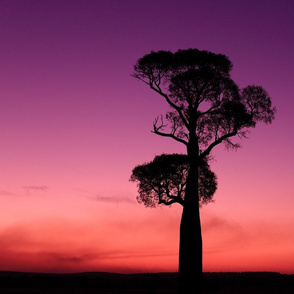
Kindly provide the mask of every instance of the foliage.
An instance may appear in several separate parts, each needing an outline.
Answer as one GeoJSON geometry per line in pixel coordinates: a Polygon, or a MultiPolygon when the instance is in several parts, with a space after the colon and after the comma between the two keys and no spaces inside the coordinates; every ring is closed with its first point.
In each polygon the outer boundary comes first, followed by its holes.
{"type": "Polygon", "coordinates": [[[225,143],[227,147],[238,148],[239,144],[232,141],[233,136],[245,137],[248,129],[255,126],[257,122],[272,123],[276,109],[271,104],[271,100],[267,92],[260,86],[251,85],[242,89],[232,80],[230,74],[233,65],[226,56],[196,49],[188,49],[175,52],[165,51],[152,52],[139,59],[134,67],[134,77],[145,83],[154,91],[163,97],[172,109],[166,115],[157,117],[153,124],[153,132],[158,135],[172,138],[188,146],[192,136],[196,136],[199,149],[197,156],[205,158],[215,146],[221,143],[225,143]]]}
{"type": "MultiPolygon", "coordinates": [[[[155,157],[153,161],[135,167],[132,172],[131,181],[137,181],[139,195],[137,198],[138,202],[143,204],[148,207],[155,207],[161,204],[170,205],[174,203],[184,204],[187,178],[189,167],[189,163],[187,155],[177,154],[164,154],[155,157]]],[[[199,194],[199,201],[201,205],[212,201],[215,192],[217,188],[217,180],[215,175],[211,170],[206,160],[202,160],[199,166],[198,188],[199,194]]]]}

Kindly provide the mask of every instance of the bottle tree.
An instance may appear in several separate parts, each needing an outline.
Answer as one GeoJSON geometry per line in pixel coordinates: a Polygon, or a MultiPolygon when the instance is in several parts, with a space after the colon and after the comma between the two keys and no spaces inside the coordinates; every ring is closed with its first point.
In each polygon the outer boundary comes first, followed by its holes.
{"type": "MultiPolygon", "coordinates": [[[[213,194],[211,189],[209,193],[203,193],[203,175],[207,175],[207,182],[213,183],[214,179],[207,163],[212,150],[218,145],[223,144],[230,148],[237,148],[241,145],[233,139],[245,137],[249,129],[255,127],[258,122],[271,123],[276,110],[272,105],[270,96],[261,86],[249,85],[241,90],[231,77],[232,64],[227,56],[197,49],[188,49],[175,52],[165,51],[152,52],[139,59],[135,65],[133,76],[145,84],[160,97],[166,101],[170,108],[166,115],[157,117],[153,123],[153,133],[160,136],[172,138],[186,147],[186,159],[178,161],[179,169],[175,168],[170,170],[168,177],[178,178],[185,177],[174,186],[173,192],[182,192],[177,194],[171,192],[169,186],[160,187],[164,182],[159,174],[145,170],[141,177],[137,174],[139,167],[135,168],[131,179],[139,181],[139,200],[144,203],[156,203],[169,205],[176,202],[180,203],[183,207],[180,227],[179,270],[180,293],[200,293],[202,277],[202,241],[201,226],[199,210],[202,200],[209,200],[213,194]],[[144,182],[150,176],[160,184],[144,189],[144,182]],[[182,172],[183,162],[185,166],[185,173],[182,172]]],[[[171,155],[164,158],[161,162],[173,162],[171,155]]],[[[141,165],[150,168],[152,163],[141,165]]],[[[159,160],[155,158],[154,163],[159,160]]]]}

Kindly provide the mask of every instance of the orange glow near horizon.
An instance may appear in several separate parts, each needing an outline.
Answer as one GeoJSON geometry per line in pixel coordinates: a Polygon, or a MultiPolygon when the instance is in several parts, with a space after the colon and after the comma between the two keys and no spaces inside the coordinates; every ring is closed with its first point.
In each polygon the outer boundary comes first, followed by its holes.
{"type": "MultiPolygon", "coordinates": [[[[171,208],[161,207],[154,209],[147,209],[134,202],[119,203],[103,202],[99,203],[101,214],[97,214],[93,205],[93,200],[75,199],[74,203],[69,208],[65,202],[57,215],[53,216],[51,211],[47,211],[48,215],[44,215],[44,210],[40,209],[39,215],[30,214],[34,208],[27,208],[26,214],[31,216],[31,221],[20,223],[23,216],[19,216],[19,221],[8,223],[0,229],[1,247],[0,259],[1,263],[1,270],[35,272],[57,272],[62,273],[92,271],[101,271],[127,273],[144,272],[177,272],[178,258],[178,238],[181,210],[180,206],[171,208]],[[88,214],[77,215],[78,211],[87,209],[88,214]],[[76,218],[71,217],[76,214],[76,218]]],[[[282,229],[279,225],[264,221],[256,222],[239,222],[216,213],[216,204],[210,204],[211,208],[207,207],[202,208],[202,222],[204,249],[204,271],[212,272],[266,271],[277,271],[283,273],[293,273],[293,263],[288,261],[294,258],[292,247],[294,236],[286,236],[292,229],[291,224],[282,224],[282,229]]]]}

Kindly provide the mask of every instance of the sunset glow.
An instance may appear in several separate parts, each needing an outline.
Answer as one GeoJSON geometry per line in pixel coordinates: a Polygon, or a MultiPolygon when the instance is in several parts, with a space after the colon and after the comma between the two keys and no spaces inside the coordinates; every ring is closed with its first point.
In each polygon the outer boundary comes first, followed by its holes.
{"type": "Polygon", "coordinates": [[[214,202],[201,208],[204,252],[204,271],[216,272],[235,271],[274,271],[294,274],[294,190],[293,186],[294,164],[294,118],[293,114],[294,72],[293,52],[294,2],[289,0],[273,1],[235,1],[231,0],[185,1],[83,0],[18,1],[1,1],[0,8],[0,31],[2,42],[0,53],[0,98],[1,102],[0,129],[1,136],[0,151],[0,270],[35,272],[76,272],[99,271],[127,273],[140,272],[164,272],[177,271],[178,261],[179,227],[182,208],[178,205],[148,209],[136,202],[137,191],[136,184],[128,181],[134,166],[153,160],[154,156],[164,153],[185,153],[185,149],[178,143],[151,133],[153,119],[168,109],[165,101],[131,76],[135,61],[151,51],[197,48],[227,55],[234,65],[232,72],[233,79],[242,87],[252,84],[260,85],[268,91],[278,112],[272,125],[258,125],[241,143],[243,147],[236,152],[228,151],[221,145],[213,153],[212,169],[218,177],[218,188],[214,202]]]}

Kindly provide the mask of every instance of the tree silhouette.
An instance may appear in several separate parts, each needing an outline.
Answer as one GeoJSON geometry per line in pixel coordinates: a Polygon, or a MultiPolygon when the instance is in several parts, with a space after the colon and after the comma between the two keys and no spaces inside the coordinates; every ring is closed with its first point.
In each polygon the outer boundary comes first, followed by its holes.
{"type": "MultiPolygon", "coordinates": [[[[186,184],[189,167],[189,163],[187,155],[179,154],[164,154],[155,157],[153,161],[135,167],[132,172],[131,181],[137,181],[139,195],[137,199],[139,203],[143,203],[147,207],[151,207],[153,208],[161,204],[170,205],[174,203],[178,203],[184,206],[185,200],[186,184]]],[[[206,160],[202,160],[199,164],[198,192],[200,205],[213,201],[213,196],[217,188],[216,175],[211,170],[206,160]]]]}
{"type": "MultiPolygon", "coordinates": [[[[229,148],[237,148],[241,145],[232,139],[246,137],[249,128],[254,128],[258,122],[271,123],[276,110],[271,104],[271,100],[268,94],[262,87],[253,85],[240,89],[230,76],[232,64],[228,58],[224,55],[196,49],[188,49],[175,52],[165,51],[152,52],[139,59],[135,65],[133,76],[147,85],[167,102],[171,109],[164,116],[157,117],[153,123],[153,132],[158,135],[171,138],[186,146],[187,154],[187,167],[184,181],[185,185],[184,197],[176,198],[183,206],[180,228],[179,268],[180,288],[181,293],[200,293],[202,277],[202,241],[200,217],[199,210],[201,199],[199,178],[201,175],[199,167],[201,163],[206,162],[213,148],[222,143],[229,148]]],[[[141,200],[146,196],[146,201],[151,203],[156,198],[163,203],[175,202],[175,198],[162,194],[162,188],[158,187],[159,194],[148,198],[147,193],[141,200]]],[[[179,171],[175,169],[175,174],[179,171]]],[[[173,173],[169,174],[176,177],[173,173]]]]}

